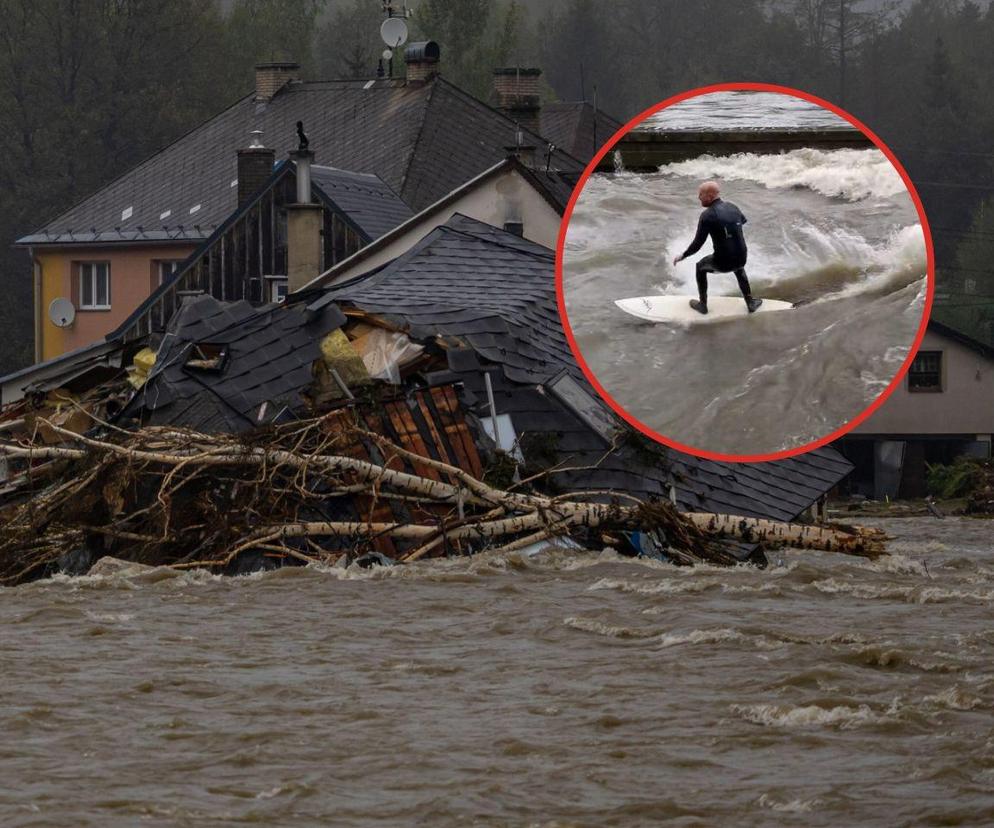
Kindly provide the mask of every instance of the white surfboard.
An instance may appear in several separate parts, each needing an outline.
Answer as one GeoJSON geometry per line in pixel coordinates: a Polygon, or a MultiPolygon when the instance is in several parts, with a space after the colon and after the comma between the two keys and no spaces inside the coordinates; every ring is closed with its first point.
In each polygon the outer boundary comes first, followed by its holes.
{"type": "MultiPolygon", "coordinates": [[[[743,318],[750,315],[742,297],[722,296],[713,296],[708,299],[708,315],[703,315],[689,306],[690,299],[698,297],[668,295],[639,297],[615,300],[615,304],[623,311],[638,318],[653,322],[670,322],[685,323],[702,322],[743,318]]],[[[762,304],[754,313],[761,313],[793,309],[792,303],[780,300],[764,299],[762,304]]]]}

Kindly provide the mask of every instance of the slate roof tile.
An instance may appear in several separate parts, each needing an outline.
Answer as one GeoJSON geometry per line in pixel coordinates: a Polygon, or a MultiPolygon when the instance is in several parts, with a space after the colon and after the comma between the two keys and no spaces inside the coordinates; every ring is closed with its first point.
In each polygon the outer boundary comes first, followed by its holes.
{"type": "MultiPolygon", "coordinates": [[[[184,240],[203,240],[237,208],[237,188],[229,186],[237,176],[237,149],[247,146],[253,129],[263,130],[262,143],[274,149],[279,160],[297,145],[295,122],[304,121],[316,165],[375,175],[413,211],[419,211],[502,160],[515,142],[513,121],[439,77],[424,85],[408,85],[402,80],[291,82],[264,105],[247,96],[121,175],[20,241],[24,244],[76,240],[94,228],[101,242],[135,241],[140,226],[146,238],[171,238],[182,224],[184,240]],[[121,219],[123,209],[132,208],[129,219],[121,219]],[[167,210],[172,212],[165,220],[159,216],[167,210]],[[188,211],[200,204],[195,215],[188,211]]],[[[398,220],[402,209],[395,203],[379,219],[368,210],[371,193],[360,187],[348,193],[370,234],[398,220]]],[[[553,168],[578,176],[584,164],[562,151],[555,153],[553,168]]],[[[528,132],[526,141],[543,146],[546,142],[528,132]]]]}
{"type": "MultiPolygon", "coordinates": [[[[414,338],[455,337],[471,345],[483,357],[499,366],[500,372],[491,372],[498,413],[509,413],[518,432],[532,431],[557,435],[559,451],[576,456],[573,465],[599,464],[597,470],[556,476],[563,488],[614,489],[648,497],[667,498],[672,483],[682,507],[780,519],[793,519],[851,470],[849,463],[832,449],[819,449],[800,458],[764,464],[734,464],[714,462],[666,449],[658,463],[650,463],[631,449],[621,448],[605,459],[605,441],[551,394],[535,389],[565,371],[596,399],[572,355],[559,319],[553,280],[554,255],[551,250],[458,214],[391,263],[350,283],[329,287],[311,308],[335,302],[382,314],[409,328],[414,338]]],[[[456,374],[485,417],[487,401],[482,371],[468,367],[456,374]]]]}

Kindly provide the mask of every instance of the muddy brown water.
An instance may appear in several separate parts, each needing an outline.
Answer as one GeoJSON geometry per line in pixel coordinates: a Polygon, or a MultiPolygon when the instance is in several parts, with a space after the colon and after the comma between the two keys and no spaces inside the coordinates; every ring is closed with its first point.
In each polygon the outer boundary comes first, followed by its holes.
{"type": "Polygon", "coordinates": [[[1,590],[0,826],[394,825],[848,825],[979,825],[994,822],[994,632],[991,522],[958,519],[866,520],[894,534],[893,556],[875,563],[820,553],[775,552],[770,570],[683,569],[600,554],[551,553],[443,561],[373,572],[298,569],[227,579],[194,573],[61,579],[1,590]]]}

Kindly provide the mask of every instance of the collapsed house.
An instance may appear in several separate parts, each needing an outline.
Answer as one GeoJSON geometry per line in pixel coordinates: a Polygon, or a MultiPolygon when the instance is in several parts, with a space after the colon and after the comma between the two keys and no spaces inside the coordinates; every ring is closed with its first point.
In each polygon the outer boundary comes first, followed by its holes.
{"type": "MultiPolygon", "coordinates": [[[[125,366],[81,396],[72,379],[59,390],[70,402],[52,416],[53,390],[31,393],[6,412],[17,427],[37,434],[52,425],[63,430],[46,436],[57,442],[106,418],[113,428],[179,430],[188,435],[271,435],[321,415],[324,432],[338,435],[337,452],[389,470],[392,452],[410,473],[446,487],[455,468],[504,492],[534,480],[545,498],[567,495],[593,504],[656,503],[684,512],[783,521],[795,520],[849,472],[851,466],[831,448],[768,464],[732,464],[709,461],[659,447],[617,419],[593,392],[574,359],[559,320],[554,288],[552,251],[505,230],[456,213],[403,254],[353,279],[300,291],[279,304],[226,303],[206,294],[187,298],[160,335],[130,341],[125,366]]],[[[422,546],[423,536],[397,537],[397,527],[414,524],[410,504],[378,498],[370,486],[359,486],[348,498],[336,487],[310,517],[344,527],[331,546],[322,540],[321,553],[376,554],[403,559],[422,546]],[[382,537],[358,532],[360,525],[394,528],[382,537]]],[[[583,539],[598,546],[611,540],[634,552],[668,555],[668,539],[638,531],[636,514],[626,512],[626,530],[610,535],[590,531],[583,539]]],[[[764,560],[754,541],[723,545],[723,560],[764,560]]],[[[452,500],[417,506],[421,520],[454,521],[452,500]]],[[[488,545],[482,538],[446,549],[463,554],[488,545]]],[[[102,548],[125,556],[130,543],[106,544],[102,548]]],[[[7,489],[23,496],[23,481],[7,489]]],[[[606,526],[612,519],[604,513],[596,520],[606,526]]],[[[123,539],[142,536],[129,529],[123,539]]]]}
{"type": "MultiPolygon", "coordinates": [[[[420,84],[334,85],[342,101],[364,106],[423,105],[422,112],[458,113],[394,149],[350,145],[338,125],[328,140],[362,169],[319,164],[305,141],[282,162],[257,141],[238,151],[237,202],[181,263],[161,273],[151,293],[112,331],[88,344],[0,379],[0,583],[10,583],[58,571],[83,571],[100,556],[230,572],[291,562],[351,561],[372,554],[393,560],[518,548],[564,536],[587,547],[609,546],[680,562],[764,562],[760,542],[784,542],[874,555],[881,547],[873,534],[786,525],[820,502],[852,467],[829,448],[773,463],[733,464],[706,460],[661,447],[616,418],[591,388],[570,351],[557,309],[552,248],[581,163],[550,145],[538,153],[534,110],[494,112],[435,78],[426,97],[420,84]],[[474,140],[443,124],[473,124],[474,140]],[[452,157],[453,181],[433,174],[452,157]],[[366,150],[376,156],[382,176],[370,171],[366,150]]],[[[585,144],[597,131],[596,112],[567,107],[548,114],[568,140],[585,144]]],[[[256,110],[269,120],[304,96],[329,90],[290,83],[256,110]]],[[[534,96],[514,94],[504,103],[532,106],[534,96]]],[[[117,183],[95,200],[103,204],[124,184],[117,183]]]]}

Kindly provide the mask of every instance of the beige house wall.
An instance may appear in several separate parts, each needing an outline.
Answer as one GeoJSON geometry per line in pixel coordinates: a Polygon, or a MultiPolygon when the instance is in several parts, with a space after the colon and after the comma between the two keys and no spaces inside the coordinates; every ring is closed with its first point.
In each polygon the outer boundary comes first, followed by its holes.
{"type": "Polygon", "coordinates": [[[352,265],[346,260],[336,267],[334,281],[325,284],[341,282],[372,270],[400,256],[434,229],[448,221],[454,214],[458,213],[503,229],[506,222],[522,222],[524,238],[555,250],[561,219],[559,213],[515,170],[509,169],[473,189],[421,220],[412,222],[411,226],[369,254],[359,251],[352,265]]]}
{"type": "Polygon", "coordinates": [[[909,435],[949,434],[966,435],[991,435],[994,431],[994,360],[930,328],[926,333],[919,351],[942,351],[942,392],[909,392],[907,376],[894,392],[873,415],[853,430],[852,434],[909,435]]]}

